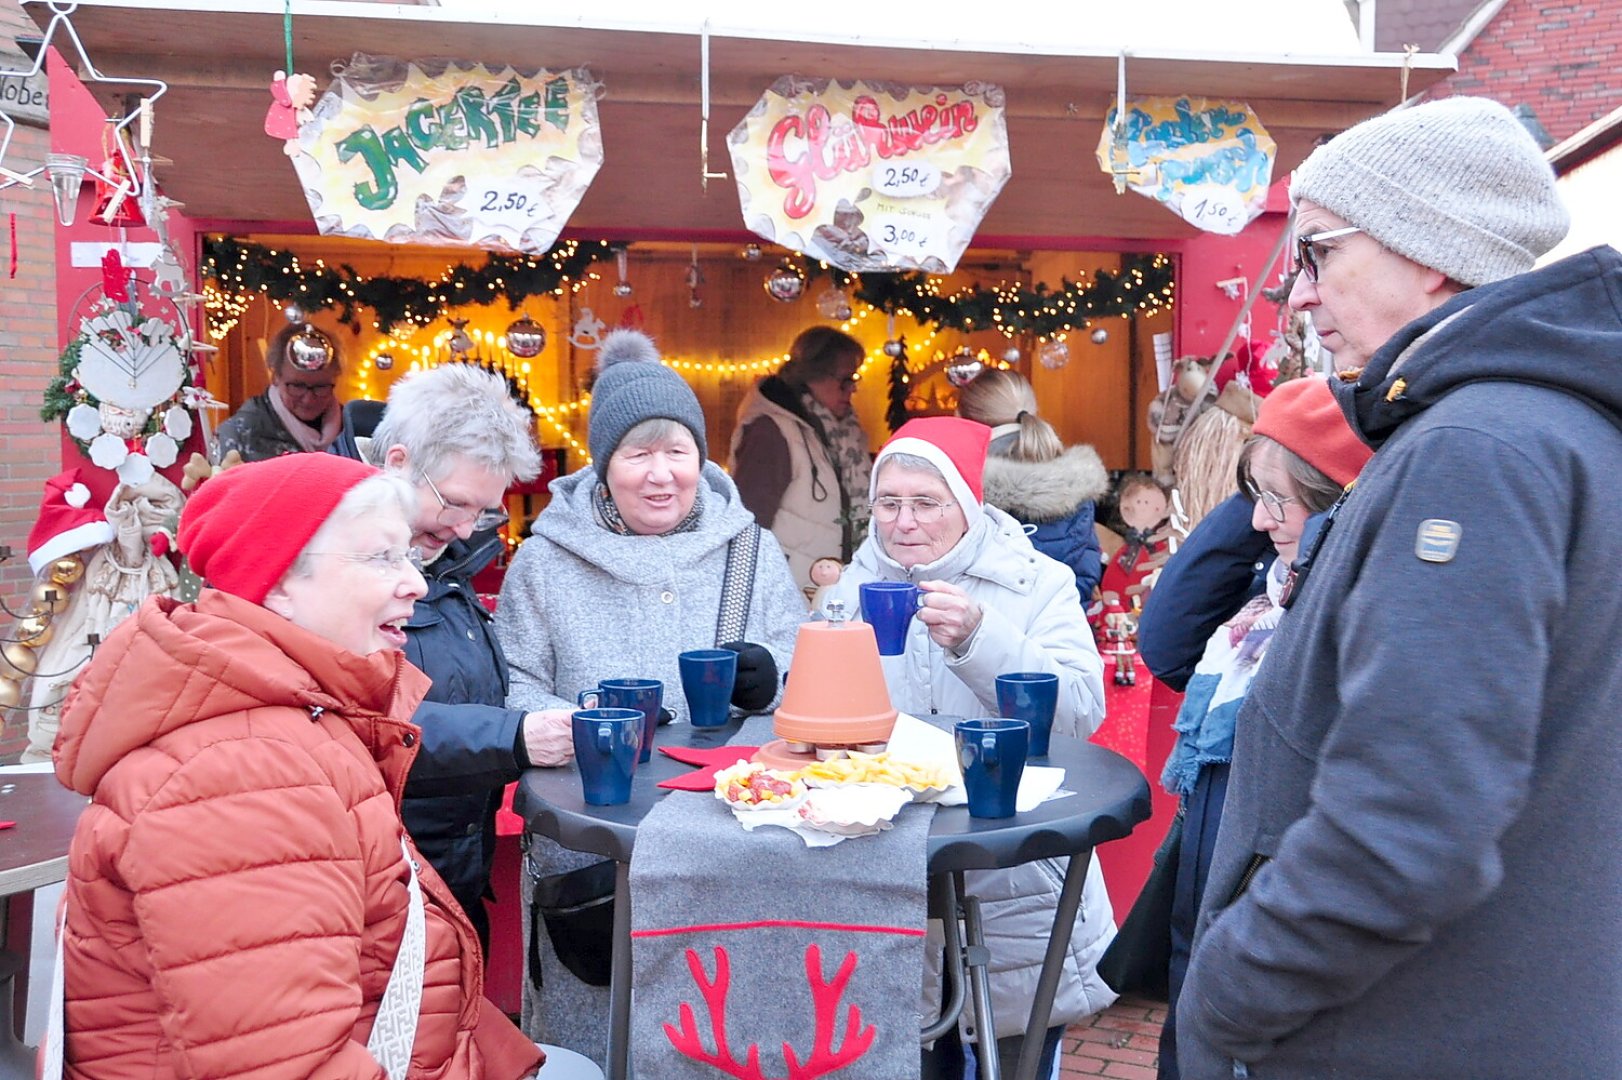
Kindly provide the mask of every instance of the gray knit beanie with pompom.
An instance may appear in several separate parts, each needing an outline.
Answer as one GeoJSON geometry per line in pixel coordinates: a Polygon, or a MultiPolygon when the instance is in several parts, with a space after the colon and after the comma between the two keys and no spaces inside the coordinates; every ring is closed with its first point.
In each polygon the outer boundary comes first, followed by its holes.
{"type": "Polygon", "coordinates": [[[1457,96],[1392,111],[1352,127],[1316,150],[1296,172],[1290,190],[1291,201],[1310,200],[1360,228],[1382,246],[1464,285],[1475,286],[1526,272],[1567,233],[1570,218],[1557,190],[1553,171],[1528,131],[1505,106],[1485,98],[1457,96]]]}
{"type": "Polygon", "coordinates": [[[645,420],[664,417],[684,425],[692,434],[702,458],[708,459],[705,420],[696,395],[683,378],[662,363],[655,343],[646,335],[636,330],[620,329],[606,335],[598,352],[596,381],[592,387],[588,426],[588,444],[599,477],[605,479],[609,460],[628,432],[645,420]]]}

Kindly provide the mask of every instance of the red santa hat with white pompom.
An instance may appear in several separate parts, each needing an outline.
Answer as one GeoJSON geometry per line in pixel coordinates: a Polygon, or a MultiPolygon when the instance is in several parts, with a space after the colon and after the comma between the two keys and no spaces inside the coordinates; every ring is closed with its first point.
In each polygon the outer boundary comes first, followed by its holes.
{"type": "Polygon", "coordinates": [[[28,561],[36,576],[56,559],[111,542],[116,536],[102,509],[90,506],[91,492],[81,479],[80,469],[73,468],[47,480],[38,518],[29,535],[27,543],[28,561]]]}

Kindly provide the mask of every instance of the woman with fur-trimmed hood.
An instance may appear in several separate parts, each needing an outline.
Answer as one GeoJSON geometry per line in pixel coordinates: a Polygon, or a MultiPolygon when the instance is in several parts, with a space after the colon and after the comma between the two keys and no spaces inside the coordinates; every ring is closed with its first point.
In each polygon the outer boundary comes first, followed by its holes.
{"type": "Polygon", "coordinates": [[[1025,525],[1035,549],[1072,568],[1085,607],[1102,575],[1101,550],[1094,527],[1096,501],[1109,490],[1108,474],[1097,452],[1086,444],[1065,448],[1053,428],[1037,415],[1035,394],[1028,380],[1014,371],[990,368],[961,389],[957,413],[993,428],[984,477],[984,501],[1005,511],[1025,525]]]}

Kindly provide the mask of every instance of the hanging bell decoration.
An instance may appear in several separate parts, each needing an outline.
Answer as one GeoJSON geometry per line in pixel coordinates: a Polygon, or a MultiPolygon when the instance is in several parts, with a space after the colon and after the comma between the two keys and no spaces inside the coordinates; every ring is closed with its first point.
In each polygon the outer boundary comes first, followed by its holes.
{"type": "Polygon", "coordinates": [[[786,258],[780,266],[771,272],[764,281],[764,286],[768,294],[775,300],[785,303],[797,301],[803,295],[806,279],[804,273],[786,258]]]}
{"type": "Polygon", "coordinates": [[[1070,360],[1070,353],[1067,343],[1061,340],[1050,340],[1042,343],[1039,347],[1037,353],[1037,358],[1044,367],[1055,370],[1063,367],[1070,360]]]}
{"type": "Polygon", "coordinates": [[[287,340],[286,347],[287,358],[297,370],[310,372],[323,370],[331,364],[336,354],[335,344],[324,332],[313,326],[306,324],[287,340]]]}
{"type": "Polygon", "coordinates": [[[547,342],[547,335],[545,329],[526,314],[508,325],[505,332],[508,352],[521,359],[532,359],[543,351],[547,342]]]}
{"type": "Polygon", "coordinates": [[[453,319],[448,320],[453,328],[446,342],[446,346],[452,353],[455,359],[462,360],[466,358],[466,354],[472,351],[474,344],[466,329],[467,319],[453,319]]]}
{"type": "Polygon", "coordinates": [[[1094,329],[1091,333],[1090,338],[1093,344],[1097,345],[1101,345],[1105,343],[1109,340],[1109,333],[1106,328],[1101,327],[1094,329]]]}

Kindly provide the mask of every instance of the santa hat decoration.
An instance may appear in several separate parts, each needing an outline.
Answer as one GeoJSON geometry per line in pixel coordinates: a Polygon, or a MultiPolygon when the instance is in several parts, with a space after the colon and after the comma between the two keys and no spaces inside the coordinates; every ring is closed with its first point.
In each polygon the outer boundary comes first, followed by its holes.
{"type": "Polygon", "coordinates": [[[114,541],[115,534],[102,509],[90,506],[91,492],[81,480],[80,470],[74,467],[46,481],[39,515],[27,539],[28,563],[36,576],[57,559],[114,541]]]}
{"type": "Polygon", "coordinates": [[[880,452],[875,461],[870,482],[870,498],[876,497],[878,480],[886,457],[897,454],[909,454],[927,460],[941,472],[954,499],[964,511],[969,527],[973,527],[981,515],[983,473],[992,429],[985,425],[965,418],[940,416],[914,419],[902,425],[880,452]]]}

